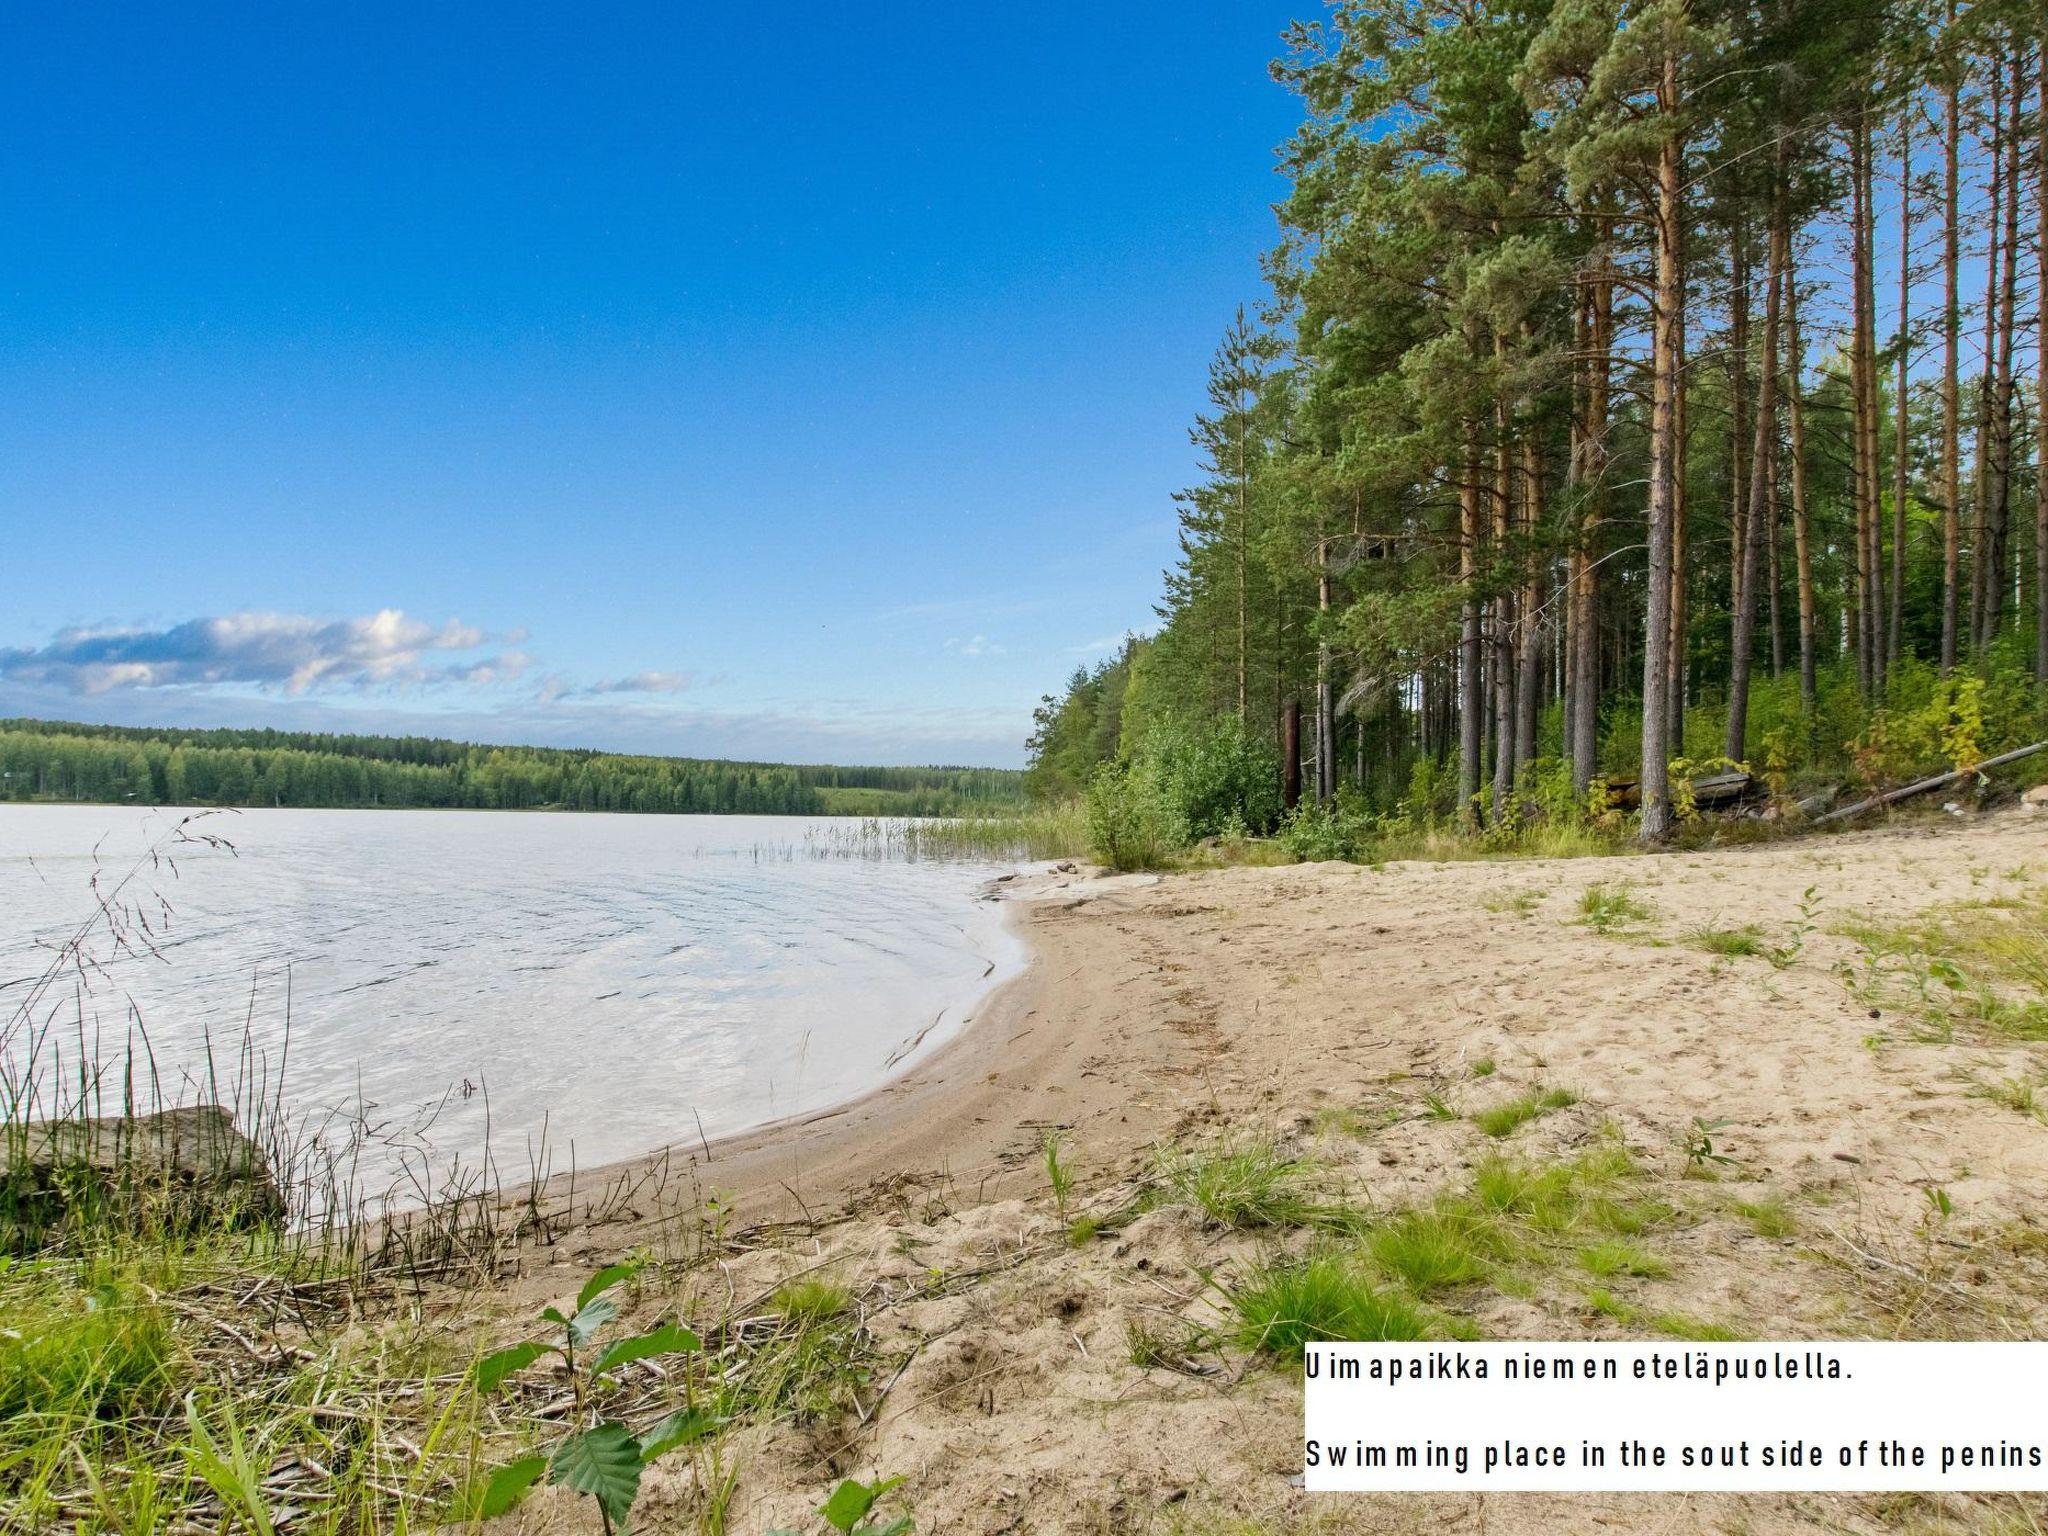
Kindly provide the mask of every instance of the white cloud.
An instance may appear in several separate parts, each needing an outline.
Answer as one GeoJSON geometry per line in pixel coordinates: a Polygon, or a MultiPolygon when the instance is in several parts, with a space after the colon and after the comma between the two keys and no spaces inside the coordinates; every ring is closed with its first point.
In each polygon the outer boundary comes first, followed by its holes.
{"type": "Polygon", "coordinates": [[[366,617],[322,621],[305,615],[252,611],[195,619],[165,628],[74,628],[61,631],[43,646],[0,648],[0,674],[13,681],[52,687],[74,694],[97,695],[115,691],[241,683],[296,694],[318,689],[413,682],[500,682],[517,675],[529,662],[522,652],[508,651],[456,666],[430,666],[429,655],[476,651],[497,641],[485,631],[453,620],[436,626],[389,607],[366,617]]]}
{"type": "Polygon", "coordinates": [[[1005,654],[1005,647],[989,640],[985,635],[976,634],[969,638],[949,638],[944,643],[944,649],[950,653],[967,657],[1005,654]]]}

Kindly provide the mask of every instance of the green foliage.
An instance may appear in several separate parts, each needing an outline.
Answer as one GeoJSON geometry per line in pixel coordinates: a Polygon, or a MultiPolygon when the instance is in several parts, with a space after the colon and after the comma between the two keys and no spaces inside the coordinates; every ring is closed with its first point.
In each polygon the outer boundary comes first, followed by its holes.
{"type": "MultiPolygon", "coordinates": [[[[841,1481],[818,1510],[827,1527],[843,1536],[902,1536],[913,1529],[913,1521],[909,1515],[899,1515],[885,1522],[868,1518],[879,1501],[903,1483],[904,1478],[897,1477],[866,1483],[850,1479],[841,1481]]],[[[769,1536],[799,1536],[799,1532],[772,1531],[769,1536]]]]}
{"type": "Polygon", "coordinates": [[[1118,871],[1156,867],[1179,844],[1169,835],[1166,813],[1150,774],[1118,761],[1101,763],[1089,784],[1086,802],[1087,839],[1091,853],[1118,871]]]}
{"type": "MultiPolygon", "coordinates": [[[[569,1428],[544,1459],[548,1481],[594,1499],[606,1532],[625,1533],[646,1463],[707,1436],[719,1427],[716,1416],[692,1404],[638,1435],[623,1421],[603,1417],[598,1404],[611,1374],[634,1361],[697,1353],[702,1344],[693,1331],[673,1323],[611,1343],[591,1362],[578,1357],[619,1316],[619,1307],[608,1293],[637,1274],[646,1261],[637,1257],[604,1268],[587,1279],[570,1314],[548,1306],[540,1316],[559,1330],[558,1339],[525,1340],[484,1355],[472,1369],[478,1393],[487,1395],[546,1355],[557,1355],[572,1387],[575,1410],[569,1428]]],[[[496,1468],[470,1490],[468,1514],[483,1518],[508,1511],[541,1477],[541,1457],[526,1457],[496,1468]]]]}
{"type": "Polygon", "coordinates": [[[1229,717],[1201,725],[1164,721],[1150,732],[1138,757],[1139,769],[1154,782],[1172,840],[1180,845],[1238,830],[1261,834],[1271,831],[1281,817],[1279,764],[1270,744],[1229,717]]]}
{"type": "Polygon", "coordinates": [[[51,800],[184,805],[528,809],[705,814],[786,814],[947,815],[1015,809],[1022,801],[1023,777],[1006,769],[817,767],[630,755],[581,750],[481,745],[446,740],[258,730],[143,729],[9,718],[0,722],[0,800],[51,800]]]}
{"type": "Polygon", "coordinates": [[[1734,1158],[1718,1150],[1714,1137],[1733,1122],[1725,1119],[1708,1120],[1695,1115],[1682,1141],[1689,1174],[1699,1175],[1708,1171],[1711,1166],[1733,1166],[1734,1158]]]}

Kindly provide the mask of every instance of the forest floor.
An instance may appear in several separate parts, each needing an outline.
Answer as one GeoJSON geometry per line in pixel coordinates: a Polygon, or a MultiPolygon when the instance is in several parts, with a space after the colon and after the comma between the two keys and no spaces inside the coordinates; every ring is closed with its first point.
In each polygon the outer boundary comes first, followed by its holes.
{"type": "MultiPolygon", "coordinates": [[[[731,1431],[717,1454],[649,1469],[636,1530],[800,1528],[839,1476],[894,1476],[921,1532],[1724,1531],[2042,1531],[2041,1504],[2014,1496],[1312,1495],[1300,1490],[1300,1367],[1255,1349],[1241,1311],[1273,1264],[1339,1247],[1446,1333],[1501,1339],[2039,1338],[2048,1324],[2048,1004],[2048,818],[2014,812],[1698,853],[1568,860],[1294,866],[1103,878],[1081,871],[1017,883],[1035,963],[925,1066],[858,1105],[585,1184],[499,1296],[490,1339],[515,1337],[520,1318],[634,1245],[655,1256],[629,1293],[632,1319],[773,1316],[793,1276],[834,1330],[777,1421],[731,1431]],[[1467,1252],[1420,1258],[1398,1236],[1457,1211],[1480,1212],[1488,1233],[1467,1252]],[[1071,1190],[1054,1190],[1044,1146],[1050,1130],[1071,1190]]],[[[542,1492],[492,1530],[594,1531],[588,1502],[542,1492]]]]}

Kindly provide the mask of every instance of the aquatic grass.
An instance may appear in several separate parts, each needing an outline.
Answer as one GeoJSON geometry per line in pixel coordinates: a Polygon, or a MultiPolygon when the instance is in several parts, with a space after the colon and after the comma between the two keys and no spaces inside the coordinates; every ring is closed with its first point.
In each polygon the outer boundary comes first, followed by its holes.
{"type": "Polygon", "coordinates": [[[803,846],[812,857],[1007,862],[1087,857],[1090,844],[1085,805],[1078,799],[1026,809],[941,817],[868,817],[806,831],[803,846]]]}

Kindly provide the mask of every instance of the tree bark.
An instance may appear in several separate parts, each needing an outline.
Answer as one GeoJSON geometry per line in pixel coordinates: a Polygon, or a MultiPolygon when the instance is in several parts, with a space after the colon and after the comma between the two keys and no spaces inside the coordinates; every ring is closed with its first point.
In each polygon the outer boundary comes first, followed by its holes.
{"type": "Polygon", "coordinates": [[[1778,186],[1774,189],[1767,261],[1765,312],[1754,437],[1750,455],[1751,478],[1746,497],[1747,515],[1739,561],[1738,600],[1733,618],[1728,709],[1724,756],[1741,762],[1746,751],[1746,716],[1750,684],[1766,519],[1764,511],[1770,493],[1771,445],[1775,430],[1778,332],[1788,237],[1789,212],[1783,188],[1786,144],[1781,135],[1777,154],[1778,186]]]}
{"type": "MultiPolygon", "coordinates": [[[[1960,299],[1959,294],[1961,85],[1959,60],[1951,58],[1945,62],[1944,103],[1944,189],[1943,194],[1944,358],[1942,384],[1943,558],[1940,669],[1944,678],[1954,667],[1958,653],[1961,528],[1960,487],[1960,299]]],[[[1949,0],[1948,31],[1954,31],[1955,3],[1949,0]]]]}
{"type": "Polygon", "coordinates": [[[2048,23],[2043,24],[2037,55],[2036,113],[2038,132],[2036,150],[2037,280],[2036,284],[2037,374],[2035,397],[2036,434],[2034,579],[2036,612],[2035,673],[2037,682],[2048,683],[2048,23]]]}
{"type": "Polygon", "coordinates": [[[1482,637],[1477,578],[1477,563],[1480,509],[1478,434],[1476,421],[1466,421],[1460,493],[1460,579],[1463,586],[1459,675],[1460,732],[1459,821],[1466,826],[1476,825],[1483,750],[1482,637]]]}
{"type": "Polygon", "coordinates": [[[1987,641],[1987,590],[1992,584],[1995,567],[1991,536],[1991,494],[1994,433],[1993,411],[2000,289],[1999,279],[2004,147],[2003,140],[2003,72],[1995,67],[1991,71],[1991,110],[1990,179],[1987,189],[1991,217],[1986,272],[1982,357],[1975,438],[1970,636],[1973,648],[1981,649],[1987,641]]]}
{"type": "MultiPolygon", "coordinates": [[[[1688,550],[1689,540],[1688,458],[1689,440],[1686,379],[1682,368],[1677,378],[1673,402],[1672,539],[1671,619],[1667,653],[1669,739],[1671,756],[1682,757],[1685,753],[1684,731],[1688,689],[1689,624],[1688,550]]],[[[1678,281],[1681,300],[1674,328],[1674,343],[1678,357],[1685,357],[1687,277],[1681,251],[1678,281]]]]}
{"type": "Polygon", "coordinates": [[[1675,117],[1681,105],[1677,54],[1668,47],[1663,58],[1656,104],[1667,120],[1658,158],[1656,212],[1656,290],[1653,343],[1653,375],[1640,786],[1641,803],[1640,838],[1647,845],[1662,845],[1673,830],[1668,778],[1668,653],[1672,573],[1673,486],[1678,460],[1674,412],[1682,363],[1677,330],[1685,297],[1679,271],[1682,243],[1682,143],[1675,117]]]}
{"type": "Polygon", "coordinates": [[[1603,219],[1598,230],[1597,263],[1589,304],[1585,410],[1579,475],[1583,493],[1573,597],[1574,674],[1577,706],[1573,716],[1571,750],[1574,791],[1583,796],[1598,771],[1598,738],[1601,667],[1598,601],[1601,582],[1598,545],[1606,508],[1607,438],[1611,400],[1611,350],[1613,338],[1613,288],[1609,223],[1603,219]]]}
{"type": "Polygon", "coordinates": [[[1799,326],[1796,266],[1788,259],[1786,299],[1787,363],[1786,391],[1791,460],[1791,481],[1800,643],[1800,690],[1803,715],[1811,723],[1817,707],[1817,612],[1813,573],[1813,550],[1807,491],[1803,393],[1804,352],[1799,326]]]}
{"type": "Polygon", "coordinates": [[[1908,380],[1910,339],[1912,149],[1911,136],[1913,102],[1909,99],[1902,109],[1899,226],[1899,280],[1894,437],[1894,470],[1889,607],[1888,656],[1895,660],[1902,654],[1909,481],[1909,443],[1908,380]]]}

